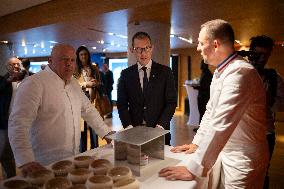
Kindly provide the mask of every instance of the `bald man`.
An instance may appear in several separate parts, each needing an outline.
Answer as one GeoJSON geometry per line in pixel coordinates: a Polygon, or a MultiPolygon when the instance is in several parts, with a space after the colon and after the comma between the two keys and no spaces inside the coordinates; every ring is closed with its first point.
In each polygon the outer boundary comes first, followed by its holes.
{"type": "Polygon", "coordinates": [[[94,129],[99,136],[103,138],[112,131],[109,128],[103,121],[100,115],[82,91],[76,79],[72,77],[75,70],[76,62],[76,55],[73,47],[65,44],[57,44],[53,49],[51,53],[51,57],[48,64],[44,70],[26,79],[20,86],[15,98],[15,105],[9,118],[9,139],[15,156],[16,164],[22,169],[22,173],[25,175],[38,169],[42,169],[43,165],[47,165],[53,162],[75,155],[79,153],[80,137],[80,121],[81,117],[94,129]]]}
{"type": "Polygon", "coordinates": [[[13,97],[16,91],[18,85],[23,78],[24,78],[25,74],[21,65],[21,61],[17,58],[13,57],[6,62],[6,66],[8,73],[3,76],[0,76],[0,142],[0,161],[3,169],[2,171],[5,179],[6,178],[12,177],[16,175],[15,163],[13,155],[8,138],[8,119],[11,107],[13,101],[13,97]]]}

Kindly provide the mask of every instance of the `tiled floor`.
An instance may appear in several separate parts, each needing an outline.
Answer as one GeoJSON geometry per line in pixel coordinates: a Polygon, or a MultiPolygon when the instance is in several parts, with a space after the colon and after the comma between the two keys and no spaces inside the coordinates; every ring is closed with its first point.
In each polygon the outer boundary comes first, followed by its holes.
{"type": "MultiPolygon", "coordinates": [[[[270,175],[271,189],[279,189],[284,188],[284,151],[284,114],[280,117],[282,121],[277,122],[276,130],[277,136],[277,140],[273,157],[271,162],[270,171],[269,169],[270,175]]],[[[172,140],[171,142],[173,146],[179,145],[191,142],[194,136],[195,132],[193,132],[193,127],[185,125],[188,119],[188,116],[183,116],[180,112],[176,112],[176,113],[171,122],[171,128],[170,128],[172,136],[172,140]]],[[[113,119],[106,119],[105,122],[116,131],[122,129],[121,124],[116,108],[113,113],[113,119]]],[[[101,140],[98,142],[102,145],[106,142],[101,140]]],[[[2,179],[1,175],[1,169],[0,172],[0,180],[2,179]]]]}

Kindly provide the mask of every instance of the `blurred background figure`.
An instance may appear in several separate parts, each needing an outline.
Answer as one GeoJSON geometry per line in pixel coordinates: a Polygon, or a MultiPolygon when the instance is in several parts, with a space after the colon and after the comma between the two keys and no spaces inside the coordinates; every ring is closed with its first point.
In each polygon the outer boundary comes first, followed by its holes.
{"type": "MultiPolygon", "coordinates": [[[[103,74],[104,72],[104,77],[105,81],[104,86],[106,94],[111,104],[111,106],[113,106],[112,99],[112,93],[111,95],[113,88],[114,81],[113,77],[113,73],[109,68],[108,64],[104,63],[102,68],[103,74]]],[[[106,114],[106,118],[112,118],[112,112],[107,115],[106,114]]]]}
{"type": "Polygon", "coordinates": [[[45,64],[41,64],[41,70],[44,70],[47,65],[45,64]]]}
{"type": "MultiPolygon", "coordinates": [[[[275,69],[269,68],[265,68],[268,62],[268,60],[272,52],[274,44],[273,39],[267,36],[264,35],[260,36],[252,37],[250,47],[249,61],[257,70],[263,81],[266,92],[266,97],[267,107],[266,105],[267,113],[267,122],[268,130],[266,136],[268,142],[269,148],[270,161],[274,150],[275,142],[275,112],[280,111],[284,111],[284,83],[282,77],[277,73],[275,69]]],[[[267,189],[269,188],[269,177],[267,172],[265,179],[264,188],[267,189]]]]}
{"type": "Polygon", "coordinates": [[[4,76],[0,76],[0,160],[2,167],[3,178],[8,178],[12,177],[16,175],[16,169],[14,157],[8,138],[8,120],[11,110],[13,102],[13,98],[15,94],[17,88],[20,82],[22,81],[26,74],[26,72],[21,64],[21,62],[18,58],[12,57],[6,62],[7,72],[4,76]]]}
{"type": "MultiPolygon", "coordinates": [[[[91,103],[94,103],[96,97],[102,87],[103,83],[101,80],[101,77],[99,71],[97,67],[92,65],[90,53],[88,49],[84,46],[80,46],[77,50],[76,53],[77,59],[76,57],[77,70],[74,76],[78,79],[79,83],[87,97],[90,99],[91,103]]],[[[98,138],[96,134],[94,132],[92,128],[88,127],[86,122],[84,122],[84,128],[82,128],[81,139],[81,143],[80,152],[83,152],[87,150],[87,133],[88,129],[90,131],[91,145],[91,149],[97,147],[98,145],[98,138]]]]}
{"type": "Polygon", "coordinates": [[[28,58],[24,58],[23,60],[22,58],[22,64],[25,69],[27,72],[29,76],[33,75],[34,73],[30,71],[29,72],[30,66],[30,60],[28,58]]]}
{"type": "MultiPolygon", "coordinates": [[[[206,106],[208,101],[209,101],[210,95],[210,87],[213,75],[212,74],[208,67],[208,64],[206,64],[205,65],[204,60],[202,60],[200,66],[200,68],[202,72],[200,77],[199,86],[193,87],[198,90],[198,107],[200,115],[199,122],[200,123],[203,116],[206,110],[206,106]]],[[[199,129],[197,128],[192,129],[196,132],[199,129]]]]}

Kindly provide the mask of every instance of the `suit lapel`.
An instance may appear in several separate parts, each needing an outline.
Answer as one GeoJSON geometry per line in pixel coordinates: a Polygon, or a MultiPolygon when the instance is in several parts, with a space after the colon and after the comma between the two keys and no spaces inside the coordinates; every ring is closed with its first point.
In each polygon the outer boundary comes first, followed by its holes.
{"type": "Polygon", "coordinates": [[[141,87],[139,75],[138,69],[138,65],[136,64],[137,65],[133,66],[132,74],[133,72],[133,74],[130,79],[133,79],[133,90],[139,91],[136,93],[140,96],[139,97],[143,98],[143,93],[141,87]]]}
{"type": "Polygon", "coordinates": [[[155,81],[159,73],[159,69],[158,68],[157,63],[156,63],[153,61],[152,63],[150,75],[149,80],[148,87],[149,85],[150,84],[154,82],[152,81],[155,81]]]}

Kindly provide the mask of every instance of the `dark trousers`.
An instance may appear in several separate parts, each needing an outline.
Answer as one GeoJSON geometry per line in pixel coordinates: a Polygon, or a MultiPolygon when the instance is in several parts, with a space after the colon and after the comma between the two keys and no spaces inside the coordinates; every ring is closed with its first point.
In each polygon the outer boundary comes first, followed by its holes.
{"type": "Polygon", "coordinates": [[[269,151],[269,164],[266,174],[263,188],[265,189],[269,189],[269,178],[268,171],[270,164],[270,160],[271,160],[275,145],[275,139],[276,141],[275,133],[269,133],[271,134],[267,134],[266,137],[268,143],[269,151]]]}
{"type": "Polygon", "coordinates": [[[2,173],[4,178],[8,178],[16,176],[16,169],[14,157],[9,141],[8,136],[8,131],[6,130],[0,130],[0,160],[2,167],[2,173]]]}
{"type": "Polygon", "coordinates": [[[170,142],[171,138],[171,134],[169,133],[165,135],[165,145],[167,145],[171,146],[170,142]]]}
{"type": "Polygon", "coordinates": [[[198,97],[198,108],[200,116],[199,123],[200,123],[204,114],[206,110],[206,106],[208,102],[209,98],[202,97],[198,97]]]}
{"type": "Polygon", "coordinates": [[[84,120],[84,131],[81,132],[80,150],[81,153],[86,151],[87,149],[87,133],[88,129],[90,131],[90,135],[91,149],[98,147],[98,137],[91,127],[90,128],[84,120]]]}
{"type": "Polygon", "coordinates": [[[112,109],[113,107],[112,96],[111,92],[113,91],[107,91],[106,94],[110,102],[112,109]]]}

